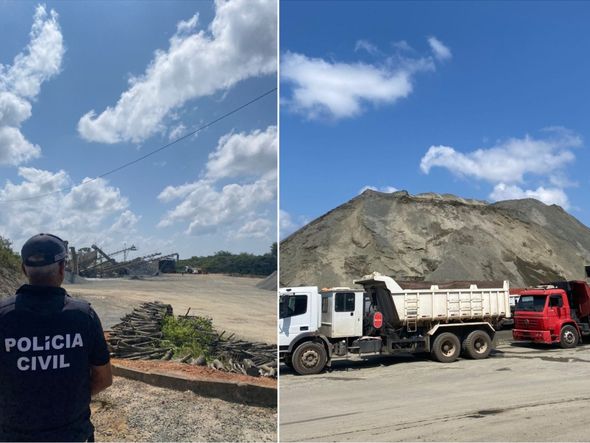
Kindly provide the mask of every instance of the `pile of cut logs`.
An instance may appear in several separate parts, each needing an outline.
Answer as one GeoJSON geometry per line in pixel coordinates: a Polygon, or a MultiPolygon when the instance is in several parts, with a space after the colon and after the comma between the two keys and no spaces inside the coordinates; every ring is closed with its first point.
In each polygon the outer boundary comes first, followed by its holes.
{"type": "Polygon", "coordinates": [[[234,339],[233,335],[224,340],[221,333],[212,346],[212,355],[217,356],[208,366],[229,372],[240,373],[247,375],[256,376],[260,375],[270,377],[276,377],[277,373],[277,350],[276,345],[234,339]]]}
{"type": "MultiPolygon", "coordinates": [[[[158,359],[171,360],[175,351],[172,347],[161,345],[162,337],[162,326],[165,316],[173,314],[171,305],[155,302],[143,303],[121,319],[120,323],[114,326],[110,332],[108,340],[112,356],[119,358],[148,360],[158,359]]],[[[226,337],[225,331],[219,333],[214,330],[213,335],[209,351],[210,359],[208,363],[203,355],[198,356],[190,354],[179,357],[178,361],[185,363],[211,367],[223,371],[255,376],[277,377],[277,347],[273,345],[236,339],[232,333],[226,337]]]]}
{"type": "Polygon", "coordinates": [[[162,325],[165,316],[172,315],[173,311],[171,305],[158,302],[148,302],[142,304],[130,313],[121,318],[121,322],[115,325],[110,332],[108,341],[111,349],[111,356],[119,358],[136,359],[160,359],[165,357],[168,359],[172,358],[173,351],[171,347],[160,347],[159,344],[162,338],[162,325]]]}

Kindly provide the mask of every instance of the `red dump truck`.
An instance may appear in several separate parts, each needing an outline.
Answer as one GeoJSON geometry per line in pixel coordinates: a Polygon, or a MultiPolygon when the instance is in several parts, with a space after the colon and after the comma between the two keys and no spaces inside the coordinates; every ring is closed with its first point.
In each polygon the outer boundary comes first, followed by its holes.
{"type": "Polygon", "coordinates": [[[572,348],[577,346],[583,336],[590,336],[590,287],[585,281],[562,281],[548,283],[535,288],[522,291],[515,307],[513,337],[515,341],[527,341],[550,344],[559,344],[563,348],[572,348]]]}

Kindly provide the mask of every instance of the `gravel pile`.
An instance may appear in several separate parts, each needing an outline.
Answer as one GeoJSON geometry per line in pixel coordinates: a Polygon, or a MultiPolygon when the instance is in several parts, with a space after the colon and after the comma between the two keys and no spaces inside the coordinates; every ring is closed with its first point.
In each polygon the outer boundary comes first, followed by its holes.
{"type": "Polygon", "coordinates": [[[584,279],[584,265],[590,263],[590,229],[556,205],[546,205],[534,199],[506,201],[490,204],[449,195],[428,194],[410,195],[404,191],[385,193],[369,190],[330,211],[303,227],[281,242],[280,286],[311,286],[328,287],[353,285],[353,280],[375,271],[392,276],[397,280],[424,280],[440,282],[459,280],[509,280],[512,286],[523,287],[546,281],[584,279]]]}
{"type": "Polygon", "coordinates": [[[277,271],[274,271],[274,272],[264,279],[258,283],[256,285],[257,288],[272,291],[276,291],[277,289],[277,271]]]}

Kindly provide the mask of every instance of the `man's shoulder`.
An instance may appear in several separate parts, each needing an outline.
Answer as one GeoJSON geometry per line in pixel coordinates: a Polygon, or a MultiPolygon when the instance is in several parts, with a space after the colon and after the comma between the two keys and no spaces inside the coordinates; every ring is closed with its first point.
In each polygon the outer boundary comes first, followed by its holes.
{"type": "Polygon", "coordinates": [[[63,311],[80,311],[88,315],[93,316],[95,315],[94,311],[91,306],[91,305],[88,301],[70,296],[69,294],[66,294],[64,301],[64,306],[63,311]]]}
{"type": "Polygon", "coordinates": [[[1,315],[9,311],[14,309],[15,304],[16,300],[16,295],[12,295],[14,296],[4,297],[6,298],[0,298],[0,315],[1,315]]]}

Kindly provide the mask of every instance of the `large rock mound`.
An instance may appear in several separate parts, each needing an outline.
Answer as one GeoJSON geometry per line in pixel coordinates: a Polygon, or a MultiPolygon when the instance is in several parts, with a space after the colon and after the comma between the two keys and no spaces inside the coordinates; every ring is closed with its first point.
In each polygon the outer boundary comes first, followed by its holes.
{"type": "Polygon", "coordinates": [[[352,285],[352,280],[370,272],[377,271],[399,279],[443,281],[460,280],[510,280],[511,286],[525,286],[556,279],[584,279],[584,265],[590,264],[590,229],[556,205],[549,206],[533,199],[505,201],[492,204],[480,201],[463,199],[452,195],[426,194],[411,196],[406,192],[384,193],[369,190],[313,221],[281,242],[280,286],[306,285],[331,286],[352,285]]]}

